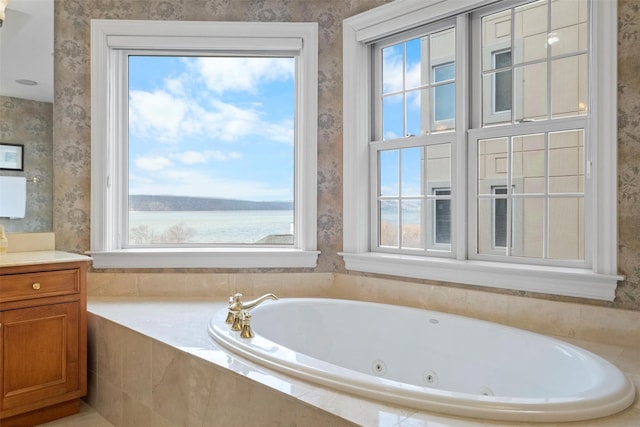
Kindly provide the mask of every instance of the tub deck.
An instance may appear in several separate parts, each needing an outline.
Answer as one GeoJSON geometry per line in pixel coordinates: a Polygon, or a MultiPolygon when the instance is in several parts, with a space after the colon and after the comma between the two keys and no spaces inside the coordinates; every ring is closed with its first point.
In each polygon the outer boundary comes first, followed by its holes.
{"type": "MultiPolygon", "coordinates": [[[[331,390],[278,373],[236,356],[223,349],[210,338],[207,332],[207,323],[213,311],[226,306],[226,301],[208,301],[188,299],[93,298],[88,302],[89,318],[89,403],[115,425],[139,425],[170,426],[188,423],[195,425],[226,425],[237,421],[269,423],[269,418],[284,425],[304,422],[305,426],[343,425],[382,426],[427,426],[450,427],[533,425],[528,423],[494,422],[417,411],[331,390]]],[[[636,388],[640,390],[640,348],[624,347],[559,337],[609,359],[634,381],[636,388]]],[[[637,397],[636,402],[624,412],[605,418],[580,422],[535,424],[540,425],[599,427],[640,425],[640,404],[637,397]]]]}

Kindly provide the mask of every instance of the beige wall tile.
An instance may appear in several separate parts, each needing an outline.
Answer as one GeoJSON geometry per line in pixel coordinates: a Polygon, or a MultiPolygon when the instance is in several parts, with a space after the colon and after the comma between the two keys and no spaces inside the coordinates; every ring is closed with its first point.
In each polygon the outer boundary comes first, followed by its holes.
{"type": "Polygon", "coordinates": [[[116,388],[120,389],[122,384],[122,357],[124,328],[123,327],[101,318],[97,318],[96,353],[97,368],[96,372],[99,377],[108,382],[116,388]]]}
{"type": "Polygon", "coordinates": [[[508,299],[509,313],[508,321],[509,325],[524,329],[548,334],[572,337],[576,336],[576,329],[579,324],[579,310],[578,306],[574,304],[557,302],[528,298],[510,296],[508,299]]]}
{"type": "Polygon", "coordinates": [[[197,273],[185,273],[185,295],[188,297],[208,297],[220,299],[227,299],[232,293],[229,277],[229,274],[197,273]]]}
{"type": "Polygon", "coordinates": [[[580,318],[576,336],[582,339],[607,343],[640,347],[640,312],[627,310],[613,309],[601,307],[587,306],[579,306],[580,318]]]}
{"type": "Polygon", "coordinates": [[[126,393],[122,393],[122,427],[156,427],[152,416],[152,412],[150,408],[142,403],[135,397],[133,397],[126,393]]]}
{"type": "Polygon", "coordinates": [[[116,297],[137,296],[138,292],[137,285],[137,274],[133,273],[101,273],[89,272],[87,275],[87,292],[88,296],[105,297],[116,297]]]}
{"type": "Polygon", "coordinates": [[[186,286],[186,276],[182,273],[138,273],[138,296],[143,297],[183,297],[187,294],[185,292],[186,286]]]}
{"type": "Polygon", "coordinates": [[[151,368],[152,364],[151,349],[151,339],[140,334],[130,329],[126,329],[123,336],[122,390],[135,398],[140,404],[150,407],[152,402],[151,395],[151,368]]]}
{"type": "Polygon", "coordinates": [[[176,349],[167,345],[154,341],[152,344],[152,410],[173,423],[180,425],[185,425],[188,418],[188,396],[184,387],[184,375],[187,371],[187,360],[183,353],[176,349]]]}

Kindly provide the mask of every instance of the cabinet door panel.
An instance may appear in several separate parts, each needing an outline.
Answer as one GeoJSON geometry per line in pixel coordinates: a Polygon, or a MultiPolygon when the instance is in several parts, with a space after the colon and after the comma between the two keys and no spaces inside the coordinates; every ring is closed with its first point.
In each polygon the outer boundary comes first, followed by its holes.
{"type": "Polygon", "coordinates": [[[74,302],[12,310],[0,313],[2,326],[2,375],[3,379],[2,400],[2,411],[24,406],[32,407],[42,402],[52,403],[58,397],[62,398],[68,393],[77,391],[79,386],[79,342],[80,302],[74,302]]]}

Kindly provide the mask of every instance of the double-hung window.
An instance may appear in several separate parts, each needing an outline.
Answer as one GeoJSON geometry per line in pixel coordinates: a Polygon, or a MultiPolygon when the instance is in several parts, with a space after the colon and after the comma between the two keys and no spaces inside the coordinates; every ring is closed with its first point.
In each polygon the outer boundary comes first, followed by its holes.
{"type": "Polygon", "coordinates": [[[96,268],[119,267],[314,267],[318,254],[316,250],[317,23],[252,23],[92,20],[92,187],[91,250],[96,268]]]}
{"type": "Polygon", "coordinates": [[[615,50],[616,2],[577,0],[472,1],[463,6],[454,0],[422,4],[401,0],[345,20],[344,146],[345,180],[344,257],[347,269],[469,284],[611,300],[619,277],[616,273],[616,207],[615,50]]]}

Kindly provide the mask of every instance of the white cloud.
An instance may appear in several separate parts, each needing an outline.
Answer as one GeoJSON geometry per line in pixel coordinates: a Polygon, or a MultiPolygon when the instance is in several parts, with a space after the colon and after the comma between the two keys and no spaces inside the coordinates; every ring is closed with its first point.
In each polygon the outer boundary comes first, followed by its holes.
{"type": "Polygon", "coordinates": [[[226,152],[228,153],[218,150],[195,151],[189,150],[175,155],[175,158],[184,164],[202,164],[206,163],[210,160],[219,161],[219,162],[231,160],[236,160],[242,158],[242,154],[236,151],[226,152]]]}
{"type": "Polygon", "coordinates": [[[151,156],[140,157],[135,159],[135,164],[138,168],[143,170],[152,172],[161,170],[172,166],[174,164],[168,158],[156,155],[149,155],[151,156]]]}
{"type": "Polygon", "coordinates": [[[263,113],[253,108],[243,108],[215,99],[208,100],[208,105],[203,106],[194,99],[184,98],[165,91],[158,90],[153,92],[137,91],[131,91],[130,98],[130,122],[133,131],[149,139],[161,142],[176,143],[181,139],[196,136],[204,136],[229,142],[253,135],[263,136],[269,140],[292,144],[294,135],[292,120],[280,122],[271,122],[263,119],[263,113]]]}
{"type": "Polygon", "coordinates": [[[181,129],[188,125],[187,115],[191,107],[183,100],[163,91],[158,91],[149,92],[137,90],[130,91],[129,110],[129,120],[133,130],[144,135],[150,134],[156,139],[162,141],[174,141],[180,133],[181,129]]]}
{"type": "Polygon", "coordinates": [[[207,87],[218,94],[227,91],[242,91],[255,92],[258,84],[266,82],[283,81],[293,78],[294,72],[294,60],[290,58],[283,58],[208,57],[195,60],[195,68],[201,75],[207,87]]]}
{"type": "Polygon", "coordinates": [[[203,153],[194,151],[186,151],[178,155],[178,159],[183,163],[187,164],[191,164],[206,163],[207,157],[203,153]]]}

